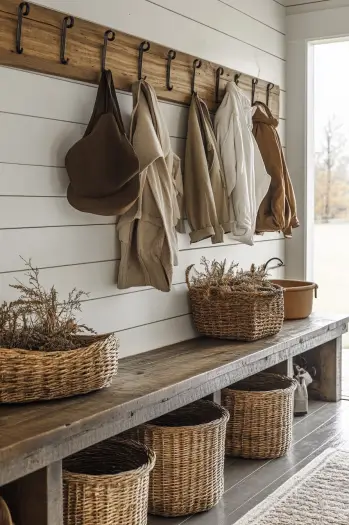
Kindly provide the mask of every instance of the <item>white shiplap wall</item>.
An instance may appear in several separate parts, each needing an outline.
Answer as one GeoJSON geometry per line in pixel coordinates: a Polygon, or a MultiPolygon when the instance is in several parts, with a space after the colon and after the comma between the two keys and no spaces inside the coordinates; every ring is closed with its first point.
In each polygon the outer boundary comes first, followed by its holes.
{"type": "MultiPolygon", "coordinates": [[[[67,183],[64,160],[67,151],[83,134],[91,113],[97,87],[80,83],[2,67],[0,71],[0,226],[0,298],[8,300],[14,297],[14,291],[7,286],[15,279],[24,279],[24,266],[19,256],[32,259],[40,269],[44,285],[56,285],[60,293],[66,294],[73,286],[90,292],[90,297],[83,305],[82,320],[100,332],[117,331],[121,340],[121,356],[130,355],[196,336],[190,318],[184,276],[186,265],[198,263],[202,257],[240,261],[244,268],[253,262],[262,263],[274,256],[285,258],[285,242],[278,234],[259,237],[254,248],[231,243],[215,246],[206,241],[190,246],[188,235],[179,235],[180,250],[179,267],[175,269],[173,291],[167,294],[151,289],[118,290],[115,281],[119,251],[113,218],[83,214],[71,208],[65,198],[67,183]]],[[[155,41],[271,81],[282,87],[280,134],[284,146],[285,139],[285,9],[273,0],[248,0],[130,0],[126,2],[82,0],[45,0],[40,4],[155,41]]],[[[161,102],[175,151],[183,158],[188,110],[182,106],[161,102]]],[[[130,94],[117,93],[126,125],[129,120],[132,102],[130,94]]]]}
{"type": "Polygon", "coordinates": [[[349,6],[349,0],[285,0],[283,4],[288,5],[287,14],[296,14],[300,13],[313,12],[318,10],[335,9],[335,8],[349,6]]]}

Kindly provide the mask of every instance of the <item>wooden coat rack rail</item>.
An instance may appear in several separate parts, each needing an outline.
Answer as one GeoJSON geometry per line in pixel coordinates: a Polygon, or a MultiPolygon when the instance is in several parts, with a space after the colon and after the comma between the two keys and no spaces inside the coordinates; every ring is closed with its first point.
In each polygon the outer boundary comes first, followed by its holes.
{"type": "MultiPolygon", "coordinates": [[[[139,77],[139,50],[143,39],[126,34],[49,9],[30,3],[28,7],[24,1],[19,8],[18,0],[0,0],[0,64],[9,66],[96,84],[99,80],[102,64],[103,48],[105,52],[105,66],[112,70],[116,89],[130,91],[131,84],[139,77]],[[21,29],[18,24],[18,18],[22,19],[21,29]],[[62,48],[62,39],[65,44],[62,48]]],[[[226,82],[238,78],[239,86],[250,95],[255,90],[254,99],[266,102],[269,96],[269,106],[274,116],[279,117],[279,87],[267,82],[218,65],[181,52],[176,52],[155,43],[145,41],[143,47],[142,75],[153,85],[160,99],[189,105],[192,91],[193,64],[196,59],[196,65],[202,64],[195,71],[195,89],[206,102],[210,110],[214,111],[222,98],[226,82]],[[170,71],[170,80],[165,74],[170,71]]]]}

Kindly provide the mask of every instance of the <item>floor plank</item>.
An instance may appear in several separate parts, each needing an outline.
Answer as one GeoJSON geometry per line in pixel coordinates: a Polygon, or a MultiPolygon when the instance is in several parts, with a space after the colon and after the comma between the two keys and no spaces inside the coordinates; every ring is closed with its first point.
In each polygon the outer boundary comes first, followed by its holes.
{"type": "Polygon", "coordinates": [[[233,514],[229,518],[229,524],[233,525],[250,510],[263,501],[278,488],[328,448],[336,448],[349,451],[349,439],[347,439],[340,433],[312,453],[294,467],[286,472],[283,476],[257,494],[246,503],[239,508],[235,510],[233,514]]]}
{"type": "Polygon", "coordinates": [[[233,458],[227,461],[225,472],[225,495],[221,502],[211,511],[207,513],[190,517],[172,519],[151,517],[148,525],[232,525],[247,512],[256,505],[328,447],[335,447],[349,450],[349,428],[347,423],[349,414],[349,401],[343,401],[337,404],[310,401],[309,414],[303,418],[296,418],[294,422],[293,441],[292,447],[288,455],[277,460],[269,461],[244,460],[233,458]]]}

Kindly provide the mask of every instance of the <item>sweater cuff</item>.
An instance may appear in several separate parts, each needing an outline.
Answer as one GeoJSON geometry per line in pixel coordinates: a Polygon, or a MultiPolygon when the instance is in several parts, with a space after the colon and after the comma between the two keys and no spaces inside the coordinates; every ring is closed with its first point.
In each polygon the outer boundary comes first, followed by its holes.
{"type": "Polygon", "coordinates": [[[179,219],[176,226],[176,231],[179,233],[186,233],[185,224],[185,223],[184,219],[179,219]]]}
{"type": "Polygon", "coordinates": [[[222,227],[225,234],[230,233],[232,229],[230,220],[229,222],[222,224],[222,227]]]}
{"type": "Polygon", "coordinates": [[[295,215],[291,220],[291,224],[292,228],[295,228],[300,226],[300,223],[297,217],[295,215]]]}
{"type": "Polygon", "coordinates": [[[222,226],[216,226],[214,229],[215,232],[213,237],[212,238],[212,244],[224,243],[224,231],[222,226]]]}
{"type": "Polygon", "coordinates": [[[195,243],[210,237],[212,237],[215,235],[215,231],[213,227],[211,226],[199,230],[195,230],[191,232],[190,233],[190,237],[191,243],[195,243]]]}

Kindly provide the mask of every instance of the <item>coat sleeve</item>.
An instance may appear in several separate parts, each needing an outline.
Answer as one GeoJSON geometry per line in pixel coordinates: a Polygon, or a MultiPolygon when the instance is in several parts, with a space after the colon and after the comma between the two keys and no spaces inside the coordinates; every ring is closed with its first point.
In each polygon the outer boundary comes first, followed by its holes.
{"type": "Polygon", "coordinates": [[[233,144],[234,138],[234,117],[232,113],[232,109],[230,95],[227,93],[224,98],[221,105],[217,111],[214,124],[215,124],[215,131],[218,147],[222,162],[226,184],[226,186],[228,197],[230,197],[235,187],[237,175],[236,166],[236,161],[235,148],[233,144]]]}
{"type": "Polygon", "coordinates": [[[232,217],[233,221],[232,228],[232,232],[235,237],[244,236],[251,228],[252,216],[253,212],[252,207],[253,188],[252,181],[252,155],[251,151],[252,143],[249,135],[249,131],[242,107],[240,113],[235,101],[235,106],[232,116],[232,121],[230,127],[230,134],[228,141],[235,151],[236,167],[236,182],[232,194],[232,217]]]}
{"type": "Polygon", "coordinates": [[[183,196],[184,192],[183,186],[183,182],[180,158],[174,154],[173,161],[173,181],[174,185],[175,197],[176,202],[174,204],[175,215],[174,220],[174,224],[176,224],[176,230],[180,233],[185,233],[184,214],[184,200],[183,196]]]}
{"type": "Polygon", "coordinates": [[[288,216],[285,217],[285,228],[284,233],[285,237],[292,237],[292,228],[298,227],[300,224],[297,215],[297,211],[296,200],[292,183],[289,174],[285,159],[284,153],[282,149],[280,138],[276,130],[275,129],[276,138],[280,153],[284,176],[285,186],[285,204],[288,209],[288,216]]]}
{"type": "Polygon", "coordinates": [[[195,96],[193,96],[191,105],[189,110],[188,131],[186,146],[185,162],[184,183],[185,209],[191,232],[190,233],[191,242],[194,243],[213,236],[217,235],[220,227],[221,231],[220,236],[223,242],[223,229],[219,226],[216,211],[214,198],[210,181],[209,171],[203,138],[195,96]]]}
{"type": "Polygon", "coordinates": [[[279,149],[275,140],[274,130],[267,124],[257,122],[254,126],[254,135],[261,153],[264,162],[268,173],[271,177],[271,182],[268,194],[267,202],[263,202],[258,215],[258,223],[257,228],[259,232],[268,231],[284,231],[285,227],[285,184],[282,167],[282,161],[279,149]]]}

